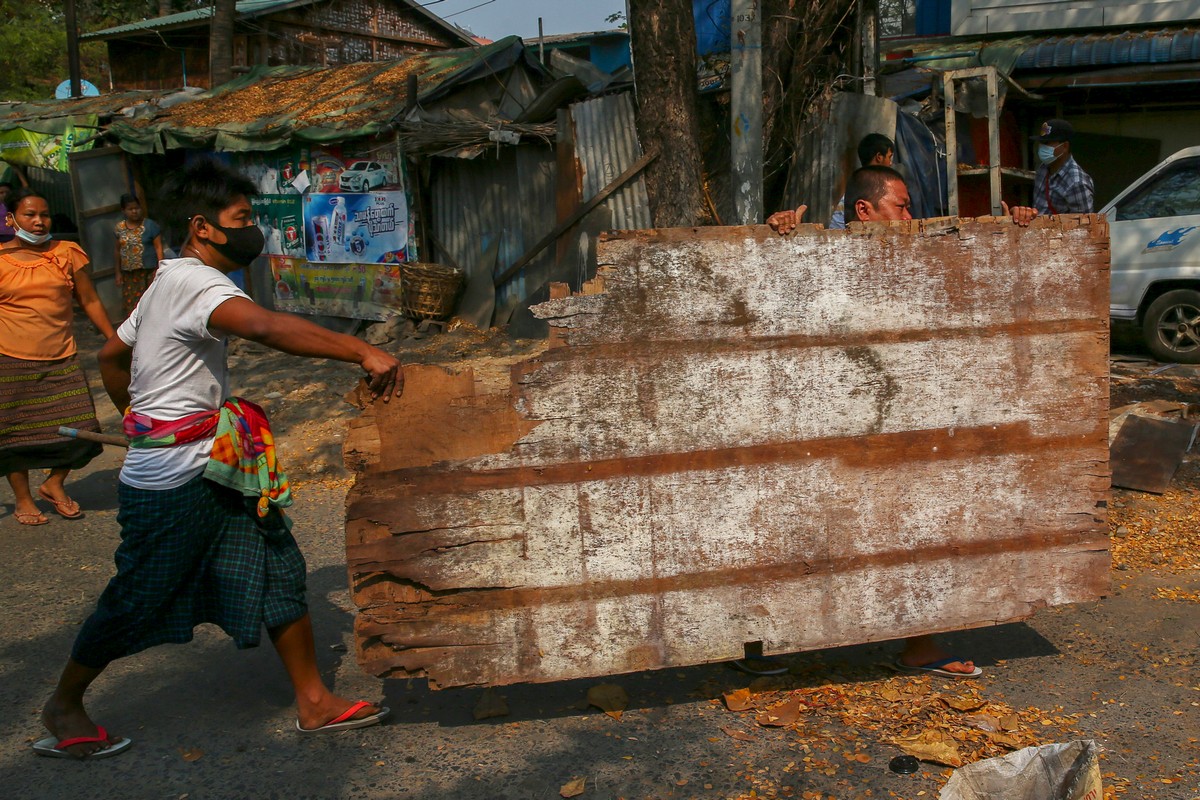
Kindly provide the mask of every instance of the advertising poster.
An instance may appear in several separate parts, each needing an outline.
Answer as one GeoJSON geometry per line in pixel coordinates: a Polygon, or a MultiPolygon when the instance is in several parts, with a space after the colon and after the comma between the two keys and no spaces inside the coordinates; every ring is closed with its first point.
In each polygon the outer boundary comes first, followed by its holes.
{"type": "Polygon", "coordinates": [[[309,156],[311,191],[319,194],[342,193],[360,193],[383,189],[394,189],[400,187],[400,176],[397,170],[393,151],[388,147],[371,150],[364,148],[351,149],[332,146],[312,147],[309,156]]]}
{"type": "Polygon", "coordinates": [[[402,190],[359,194],[309,194],[304,197],[304,236],[307,259],[313,263],[378,263],[395,264],[405,261],[409,226],[406,196],[402,190]]]}
{"type": "Polygon", "coordinates": [[[275,285],[274,290],[275,306],[278,310],[304,314],[318,314],[381,321],[395,315],[400,301],[400,279],[399,264],[333,264],[311,263],[302,258],[271,256],[269,260],[275,285]]]}
{"type": "Polygon", "coordinates": [[[62,134],[46,134],[18,128],[0,131],[0,160],[16,165],[37,167],[64,172],[69,172],[69,153],[91,149],[93,142],[80,146],[76,142],[94,133],[96,116],[92,115],[90,127],[77,128],[70,122],[66,122],[62,134]]]}
{"type": "Polygon", "coordinates": [[[310,156],[307,148],[285,148],[267,153],[253,153],[241,154],[237,165],[241,172],[257,185],[259,193],[266,195],[275,195],[298,194],[304,189],[293,185],[293,181],[303,172],[309,169],[310,156]]]}
{"type": "Polygon", "coordinates": [[[265,253],[269,255],[296,257],[302,258],[305,254],[304,237],[303,206],[302,198],[299,194],[283,195],[261,194],[251,198],[255,221],[263,233],[266,242],[265,253]]]}

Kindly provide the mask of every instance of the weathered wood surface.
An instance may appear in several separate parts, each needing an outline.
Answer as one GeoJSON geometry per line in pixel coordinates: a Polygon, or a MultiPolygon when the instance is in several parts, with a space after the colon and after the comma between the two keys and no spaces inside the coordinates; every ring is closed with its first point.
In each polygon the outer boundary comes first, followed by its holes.
{"type": "Polygon", "coordinates": [[[367,410],[347,439],[347,462],[360,473],[348,502],[347,547],[361,665],[375,675],[427,675],[433,687],[566,679],[737,658],[751,641],[776,654],[1024,619],[1040,607],[1095,599],[1107,592],[1107,352],[1108,242],[1105,222],[1086,216],[1037,221],[1030,230],[991,220],[855,226],[847,233],[804,227],[784,239],[761,227],[662,230],[614,235],[600,245],[601,275],[585,295],[550,300],[537,309],[555,328],[549,348],[534,355],[409,368],[405,396],[367,410]]]}

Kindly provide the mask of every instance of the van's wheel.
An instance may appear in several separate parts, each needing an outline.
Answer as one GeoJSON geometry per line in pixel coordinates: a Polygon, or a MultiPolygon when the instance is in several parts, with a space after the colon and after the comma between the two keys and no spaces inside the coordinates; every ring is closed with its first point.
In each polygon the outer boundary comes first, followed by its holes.
{"type": "Polygon", "coordinates": [[[1155,300],[1146,311],[1142,328],[1144,341],[1155,358],[1162,361],[1192,364],[1200,363],[1200,292],[1188,289],[1179,289],[1166,292],[1155,300]]]}

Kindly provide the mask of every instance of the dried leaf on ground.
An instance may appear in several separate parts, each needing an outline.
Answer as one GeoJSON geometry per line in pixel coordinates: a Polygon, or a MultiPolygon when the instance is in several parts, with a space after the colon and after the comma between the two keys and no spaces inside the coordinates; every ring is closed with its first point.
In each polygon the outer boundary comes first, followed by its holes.
{"type": "Polygon", "coordinates": [[[199,748],[180,748],[179,751],[182,757],[185,762],[194,762],[202,758],[205,754],[203,750],[199,748]]]}
{"type": "Polygon", "coordinates": [[[600,684],[590,688],[587,695],[588,704],[599,708],[606,714],[612,718],[619,721],[623,712],[628,706],[628,695],[622,687],[616,684],[600,684]]]}
{"type": "Polygon", "coordinates": [[[964,695],[966,696],[943,696],[941,699],[947,706],[958,711],[967,712],[974,711],[979,709],[986,705],[986,701],[976,696],[964,695]]]}
{"type": "Polygon", "coordinates": [[[745,732],[735,728],[723,726],[720,727],[722,731],[731,738],[740,741],[755,741],[755,737],[745,732]]]}
{"type": "Polygon", "coordinates": [[[959,768],[965,763],[958,749],[955,739],[942,731],[931,729],[909,736],[896,738],[892,741],[904,752],[921,760],[959,768]]]}
{"type": "Polygon", "coordinates": [[[1021,740],[1011,734],[1000,732],[993,732],[989,734],[989,739],[997,744],[1013,750],[1021,749],[1024,745],[1021,740]]]}
{"type": "Polygon", "coordinates": [[[993,716],[986,714],[973,714],[963,718],[963,722],[973,728],[987,732],[996,732],[1001,730],[1001,723],[999,719],[993,716]]]}
{"type": "Polygon", "coordinates": [[[752,708],[757,704],[748,687],[739,689],[725,693],[723,697],[725,704],[730,711],[740,711],[752,708]]]}
{"type": "Polygon", "coordinates": [[[760,725],[768,727],[783,727],[795,724],[803,712],[804,706],[799,698],[794,697],[786,701],[760,712],[756,718],[756,722],[760,725]]]}
{"type": "Polygon", "coordinates": [[[581,795],[585,791],[586,785],[586,779],[583,777],[577,777],[565,784],[560,789],[560,795],[564,798],[572,798],[581,795]]]}

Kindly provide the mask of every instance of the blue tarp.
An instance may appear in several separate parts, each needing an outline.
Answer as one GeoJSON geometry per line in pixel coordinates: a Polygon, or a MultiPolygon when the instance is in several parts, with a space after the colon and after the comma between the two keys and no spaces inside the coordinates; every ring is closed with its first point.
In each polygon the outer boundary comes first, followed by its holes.
{"type": "Polygon", "coordinates": [[[896,148],[896,167],[904,174],[912,203],[911,211],[913,218],[930,218],[940,216],[944,213],[947,192],[944,157],[938,155],[939,145],[933,133],[915,116],[901,112],[896,114],[895,144],[896,148]]]}
{"type": "Polygon", "coordinates": [[[729,53],[731,49],[731,0],[693,0],[693,13],[697,38],[697,55],[704,56],[719,53],[729,53]]]}

